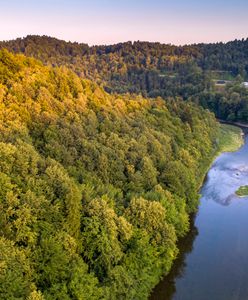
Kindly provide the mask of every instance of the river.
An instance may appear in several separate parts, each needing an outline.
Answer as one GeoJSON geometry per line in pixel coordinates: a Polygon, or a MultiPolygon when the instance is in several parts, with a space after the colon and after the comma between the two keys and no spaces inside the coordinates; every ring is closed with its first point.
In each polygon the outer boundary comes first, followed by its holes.
{"type": "Polygon", "coordinates": [[[237,152],[221,154],[214,162],[208,173],[204,184],[201,190],[201,198],[198,213],[192,223],[190,233],[179,243],[180,254],[173,267],[169,275],[164,278],[154,290],[149,300],[244,300],[248,299],[248,197],[239,198],[235,195],[235,191],[242,185],[248,185],[248,138],[246,135],[244,145],[237,152]]]}

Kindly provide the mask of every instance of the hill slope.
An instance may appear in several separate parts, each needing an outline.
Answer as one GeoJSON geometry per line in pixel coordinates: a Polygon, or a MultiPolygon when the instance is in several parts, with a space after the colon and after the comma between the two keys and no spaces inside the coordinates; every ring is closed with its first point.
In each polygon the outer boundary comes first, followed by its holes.
{"type": "Polygon", "coordinates": [[[32,56],[41,60],[46,64],[57,66],[65,65],[77,73],[80,77],[90,79],[103,86],[109,92],[141,94],[146,97],[155,97],[160,96],[164,98],[178,96],[186,100],[190,100],[214,112],[218,118],[234,121],[248,122],[248,90],[241,86],[242,81],[248,80],[248,40],[237,40],[227,43],[189,45],[180,47],[148,42],[121,43],[116,45],[90,47],[85,44],[71,43],[44,36],[27,36],[26,38],[0,43],[0,48],[5,47],[11,51],[23,53],[28,56],[32,56]],[[224,79],[233,82],[219,88],[215,83],[224,79]]]}
{"type": "Polygon", "coordinates": [[[110,95],[90,81],[83,80],[64,67],[58,68],[46,67],[36,60],[2,50],[0,54],[0,209],[0,299],[145,299],[162,274],[167,273],[177,253],[176,240],[187,232],[189,215],[196,209],[198,202],[197,190],[207,165],[214,155],[218,126],[212,114],[192,104],[171,99],[165,102],[160,99],[148,100],[139,96],[121,95],[110,95]]]}

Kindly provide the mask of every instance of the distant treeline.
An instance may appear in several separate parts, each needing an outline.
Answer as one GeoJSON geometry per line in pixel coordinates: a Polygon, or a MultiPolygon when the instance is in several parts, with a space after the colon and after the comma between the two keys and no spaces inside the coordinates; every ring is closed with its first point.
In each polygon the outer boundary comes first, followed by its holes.
{"type": "Polygon", "coordinates": [[[248,121],[247,110],[248,96],[247,90],[241,88],[239,83],[248,79],[248,39],[238,40],[227,43],[205,44],[198,44],[183,46],[176,46],[157,43],[141,42],[129,42],[106,46],[96,46],[90,47],[86,44],[72,43],[44,36],[27,36],[26,38],[0,43],[0,47],[4,47],[15,52],[20,52],[28,56],[32,56],[52,66],[60,66],[65,65],[77,73],[80,77],[89,79],[101,85],[109,92],[141,94],[146,97],[155,97],[160,96],[164,98],[181,96],[184,100],[190,100],[212,110],[219,118],[231,120],[248,121]],[[232,86],[227,87],[225,91],[216,90],[212,79],[224,77],[235,81],[232,86]]]}

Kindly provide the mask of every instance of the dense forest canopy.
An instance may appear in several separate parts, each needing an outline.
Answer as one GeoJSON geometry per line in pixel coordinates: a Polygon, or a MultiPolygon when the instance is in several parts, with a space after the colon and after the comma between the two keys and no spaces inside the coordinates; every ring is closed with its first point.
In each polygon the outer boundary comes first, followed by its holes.
{"type": "Polygon", "coordinates": [[[20,52],[28,56],[32,56],[41,60],[46,64],[57,66],[65,65],[77,73],[80,77],[89,79],[101,85],[109,92],[141,94],[145,97],[155,97],[160,96],[164,98],[181,96],[184,100],[190,100],[212,110],[218,118],[226,120],[236,120],[248,122],[247,110],[248,102],[248,89],[241,86],[242,81],[248,81],[248,39],[238,40],[226,43],[204,44],[199,44],[180,46],[176,46],[157,43],[141,42],[129,42],[106,46],[96,46],[90,47],[86,44],[71,43],[44,36],[28,36],[24,38],[0,43],[0,48],[5,48],[15,52],[20,52]],[[228,80],[229,84],[220,90],[216,85],[214,80],[228,80]]]}
{"type": "MultiPolygon", "coordinates": [[[[187,232],[189,224],[189,215],[196,210],[198,202],[198,189],[207,167],[217,148],[219,127],[212,113],[190,102],[185,102],[175,97],[149,99],[139,96],[110,94],[90,80],[81,78],[64,66],[58,67],[46,66],[33,58],[12,54],[6,50],[0,50],[0,254],[0,298],[37,300],[50,299],[145,299],[162,274],[168,272],[177,253],[177,239],[187,232]]],[[[48,52],[42,51],[42,42],[38,48],[26,41],[44,38],[30,37],[12,44],[16,51],[20,50],[26,54],[33,54],[56,65],[64,64],[64,59],[68,58],[68,64],[80,58],[83,65],[100,51],[106,51],[106,60],[112,49],[97,47],[90,49],[86,45],[58,44],[58,49],[44,45],[48,52]],[[87,60],[82,59],[85,52],[87,60]]],[[[189,49],[187,57],[198,57],[198,51],[189,49]]],[[[124,45],[130,48],[140,48],[138,43],[124,45]]],[[[80,71],[92,70],[79,64],[80,71]]],[[[59,41],[47,39],[55,44],[59,41]]],[[[106,62],[106,66],[111,66],[111,62],[106,62]]],[[[92,66],[98,61],[93,60],[92,66]]]]}

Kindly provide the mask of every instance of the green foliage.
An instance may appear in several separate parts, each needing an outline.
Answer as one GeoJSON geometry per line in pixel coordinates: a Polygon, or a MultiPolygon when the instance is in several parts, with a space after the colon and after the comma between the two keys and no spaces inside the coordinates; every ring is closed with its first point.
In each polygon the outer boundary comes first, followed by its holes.
{"type": "Polygon", "coordinates": [[[177,254],[177,238],[187,233],[189,214],[195,210],[198,202],[197,190],[202,176],[217,147],[218,124],[211,113],[191,103],[187,103],[175,98],[168,98],[166,102],[160,98],[149,100],[139,96],[109,94],[92,82],[80,79],[76,74],[64,67],[54,68],[20,55],[14,55],[4,50],[0,52],[0,248],[0,299],[7,299],[145,299],[162,274],[167,273],[177,254]]]}
{"type": "Polygon", "coordinates": [[[31,275],[30,264],[24,249],[20,249],[13,244],[15,243],[2,237],[0,239],[0,297],[7,300],[12,299],[22,299],[29,294],[30,288],[30,279],[31,275]]]}
{"type": "Polygon", "coordinates": [[[228,84],[222,91],[218,91],[204,92],[198,96],[198,101],[202,106],[211,110],[216,114],[217,118],[231,122],[239,121],[244,123],[248,123],[248,88],[244,87],[241,82],[234,82],[228,84]]]}
{"type": "MultiPolygon", "coordinates": [[[[133,43],[129,42],[106,46],[95,46],[91,47],[87,45],[67,42],[44,36],[28,36],[24,38],[0,43],[0,48],[4,48],[40,59],[46,64],[57,66],[65,65],[74,71],[82,78],[87,78],[103,85],[106,91],[114,93],[132,93],[141,94],[146,97],[155,97],[160,96],[164,98],[178,96],[186,100],[190,100],[214,112],[218,118],[231,121],[238,120],[248,122],[248,89],[242,86],[242,81],[248,81],[248,39],[236,40],[227,43],[205,44],[199,44],[180,46],[169,45],[157,43],[142,42],[138,41],[133,43]],[[228,84],[224,89],[215,82],[227,80],[228,84]],[[230,88],[230,83],[235,86],[234,88],[230,88]]],[[[17,63],[4,72],[16,71],[21,66],[17,63]]],[[[9,62],[2,53],[6,63],[9,67],[9,62]]],[[[73,95],[77,95],[78,91],[76,87],[73,95]]],[[[60,87],[63,81],[58,81],[60,87]]],[[[60,90],[62,94],[67,91],[60,90]]]]}
{"type": "Polygon", "coordinates": [[[245,186],[240,186],[238,190],[236,192],[237,195],[241,197],[248,196],[248,186],[247,185],[245,186]]]}
{"type": "Polygon", "coordinates": [[[242,132],[240,128],[231,125],[223,124],[222,124],[220,128],[220,136],[218,144],[219,146],[219,150],[222,152],[230,152],[235,151],[240,147],[242,146],[243,142],[242,132]]]}
{"type": "Polygon", "coordinates": [[[130,238],[132,234],[132,226],[122,217],[118,217],[115,213],[113,209],[109,208],[105,200],[99,199],[101,200],[92,200],[87,208],[85,209],[85,213],[82,218],[82,236],[84,251],[84,256],[90,267],[97,275],[99,279],[103,281],[107,277],[114,266],[118,265],[123,257],[127,242],[130,238]]]}

